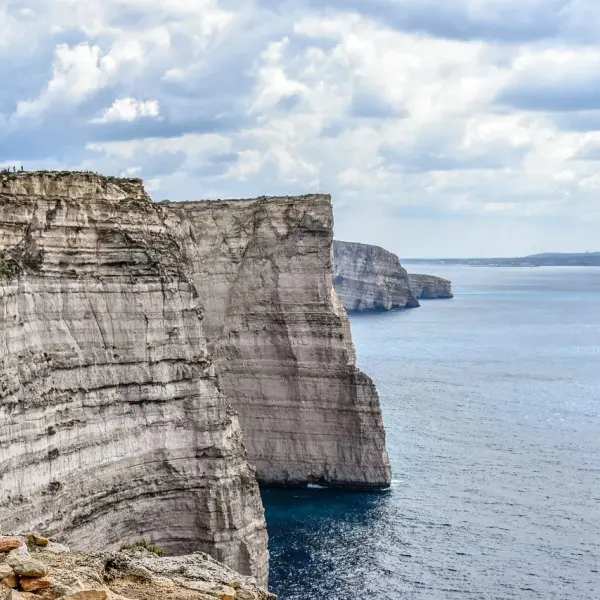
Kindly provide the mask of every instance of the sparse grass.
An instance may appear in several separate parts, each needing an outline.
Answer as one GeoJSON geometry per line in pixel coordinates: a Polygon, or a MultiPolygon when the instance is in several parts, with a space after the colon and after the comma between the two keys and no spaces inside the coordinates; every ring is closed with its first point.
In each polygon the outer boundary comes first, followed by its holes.
{"type": "Polygon", "coordinates": [[[164,556],[164,550],[158,547],[150,544],[147,540],[143,539],[137,541],[132,544],[126,544],[121,546],[120,550],[132,550],[141,548],[153,553],[160,557],[164,556]]]}

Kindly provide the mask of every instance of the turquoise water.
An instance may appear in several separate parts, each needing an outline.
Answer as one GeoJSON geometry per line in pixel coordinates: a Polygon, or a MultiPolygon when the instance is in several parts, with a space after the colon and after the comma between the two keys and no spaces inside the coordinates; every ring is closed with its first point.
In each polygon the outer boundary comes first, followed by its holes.
{"type": "Polygon", "coordinates": [[[380,393],[394,475],[391,490],[379,493],[344,493],[325,490],[264,490],[271,547],[271,588],[284,600],[492,599],[597,600],[600,596],[600,268],[484,268],[431,266],[422,271],[452,278],[456,299],[424,302],[419,310],[352,316],[352,328],[360,366],[375,379],[380,393]]]}

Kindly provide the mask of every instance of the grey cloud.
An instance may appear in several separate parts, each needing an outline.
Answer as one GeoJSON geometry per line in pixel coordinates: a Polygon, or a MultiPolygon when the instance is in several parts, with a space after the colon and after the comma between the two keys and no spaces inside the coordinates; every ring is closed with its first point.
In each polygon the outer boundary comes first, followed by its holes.
{"type": "Polygon", "coordinates": [[[550,84],[540,81],[529,81],[514,85],[502,91],[497,99],[498,103],[508,105],[519,109],[531,111],[565,112],[574,111],[583,111],[600,109],[600,78],[591,75],[588,79],[580,79],[574,80],[570,77],[566,77],[563,81],[557,81],[550,84]]]}
{"type": "Polygon", "coordinates": [[[600,161],[600,144],[590,144],[583,147],[577,154],[574,158],[577,160],[600,161]]]}
{"type": "Polygon", "coordinates": [[[302,101],[302,96],[299,94],[294,94],[294,95],[282,98],[277,104],[276,108],[277,108],[285,112],[293,111],[292,110],[300,105],[302,101]]]}
{"type": "Polygon", "coordinates": [[[432,171],[479,170],[499,169],[520,163],[530,148],[524,146],[515,148],[507,145],[497,145],[486,149],[485,153],[470,153],[458,150],[456,141],[451,139],[447,134],[437,139],[433,138],[421,141],[413,146],[401,149],[390,146],[384,146],[380,149],[379,153],[392,171],[417,174],[432,171]]]}
{"type": "Polygon", "coordinates": [[[371,93],[363,92],[358,92],[353,97],[348,114],[350,117],[363,118],[376,118],[381,119],[405,116],[405,112],[397,109],[385,100],[371,93]]]}
{"type": "Polygon", "coordinates": [[[332,123],[326,126],[321,132],[321,136],[325,138],[336,138],[349,128],[350,124],[341,120],[337,120],[332,123]]]}
{"type": "Polygon", "coordinates": [[[571,131],[585,132],[592,131],[600,131],[600,109],[598,110],[593,110],[559,113],[553,115],[554,120],[558,127],[564,130],[571,131]]]}
{"type": "MultiPolygon", "coordinates": [[[[423,33],[441,38],[461,40],[488,40],[515,43],[555,37],[560,34],[564,19],[563,10],[572,3],[568,0],[547,0],[543,2],[529,3],[516,0],[490,5],[488,11],[475,15],[469,11],[469,3],[465,0],[448,0],[444,3],[437,0],[422,0],[418,2],[391,0],[289,0],[278,7],[281,12],[288,12],[308,7],[327,12],[355,12],[371,18],[383,24],[403,31],[423,33]]],[[[261,0],[262,6],[272,6],[271,0],[261,0]]]]}

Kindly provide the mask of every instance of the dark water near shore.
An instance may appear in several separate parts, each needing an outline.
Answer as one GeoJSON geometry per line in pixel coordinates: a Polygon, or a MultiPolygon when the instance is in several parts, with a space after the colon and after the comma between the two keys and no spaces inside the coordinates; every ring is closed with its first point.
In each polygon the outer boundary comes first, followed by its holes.
{"type": "Polygon", "coordinates": [[[492,599],[597,600],[600,596],[600,268],[498,268],[442,267],[435,265],[421,270],[453,279],[455,300],[424,302],[422,309],[352,317],[352,327],[360,366],[374,378],[380,391],[395,479],[390,491],[382,493],[343,493],[324,490],[285,491],[268,489],[264,492],[271,543],[271,588],[284,600],[492,599]]]}

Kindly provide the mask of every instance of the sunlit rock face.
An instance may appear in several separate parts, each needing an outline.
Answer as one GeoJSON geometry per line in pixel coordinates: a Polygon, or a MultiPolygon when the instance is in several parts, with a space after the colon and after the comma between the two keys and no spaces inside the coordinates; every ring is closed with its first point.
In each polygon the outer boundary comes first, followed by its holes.
{"type": "Polygon", "coordinates": [[[336,240],[333,244],[334,252],[334,283],[336,292],[347,311],[390,310],[418,307],[419,303],[410,286],[407,273],[396,255],[377,246],[336,240]]]}
{"type": "Polygon", "coordinates": [[[39,531],[58,536],[76,550],[113,549],[142,537],[176,555],[202,549],[233,569],[265,583],[268,569],[267,535],[254,467],[261,481],[278,486],[318,482],[348,486],[383,487],[391,480],[378,395],[371,380],[356,368],[348,318],[332,287],[332,213],[330,197],[323,195],[216,202],[152,203],[139,180],[117,179],[82,173],[0,174],[0,531],[39,531]]]}
{"type": "Polygon", "coordinates": [[[0,530],[38,530],[57,535],[76,549],[116,548],[124,542],[146,537],[172,554],[202,549],[233,568],[266,583],[268,564],[267,539],[263,511],[254,473],[246,459],[238,418],[217,387],[213,362],[208,352],[199,295],[188,275],[179,239],[165,225],[165,210],[151,203],[139,181],[110,179],[89,174],[21,174],[0,176],[0,484],[0,530]]]}
{"type": "Polygon", "coordinates": [[[205,325],[221,388],[238,412],[250,460],[256,465],[259,481],[271,485],[294,485],[315,482],[354,487],[384,487],[390,483],[390,469],[378,396],[372,380],[355,367],[355,357],[347,314],[334,292],[332,277],[332,247],[333,225],[331,198],[325,195],[229,201],[176,203],[163,205],[170,212],[169,229],[179,230],[191,277],[205,311],[205,325]]]}

